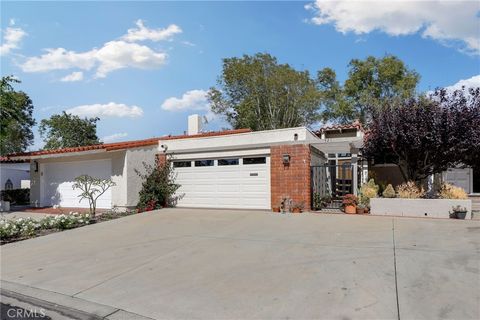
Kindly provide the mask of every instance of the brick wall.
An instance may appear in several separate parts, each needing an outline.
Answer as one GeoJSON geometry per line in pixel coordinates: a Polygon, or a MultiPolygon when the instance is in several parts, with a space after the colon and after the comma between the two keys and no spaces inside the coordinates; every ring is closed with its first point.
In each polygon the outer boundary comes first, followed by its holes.
{"type": "Polygon", "coordinates": [[[159,165],[164,164],[166,161],[167,157],[165,153],[158,153],[160,154],[156,154],[156,159],[157,157],[158,163],[159,165]]]}
{"type": "Polygon", "coordinates": [[[311,205],[311,199],[310,188],[311,180],[310,169],[311,153],[309,145],[282,145],[271,147],[271,203],[272,207],[278,207],[283,198],[290,198],[295,202],[299,202],[304,201],[305,205],[305,210],[309,210],[311,205]],[[284,165],[282,159],[283,154],[290,154],[290,165],[284,165]]]}

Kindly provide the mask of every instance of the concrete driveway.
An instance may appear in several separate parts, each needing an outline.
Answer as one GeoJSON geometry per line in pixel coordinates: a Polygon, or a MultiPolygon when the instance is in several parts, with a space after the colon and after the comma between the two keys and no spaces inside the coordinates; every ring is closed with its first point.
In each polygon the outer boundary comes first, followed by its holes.
{"type": "Polygon", "coordinates": [[[295,216],[251,211],[176,209],[164,209],[16,243],[1,246],[2,287],[36,297],[51,296],[78,303],[78,309],[88,302],[105,309],[103,316],[126,312],[131,316],[122,316],[131,319],[136,315],[158,319],[169,318],[192,319],[275,319],[279,318],[314,319],[480,319],[480,221],[435,220],[363,216],[328,215],[308,213],[295,216]]]}

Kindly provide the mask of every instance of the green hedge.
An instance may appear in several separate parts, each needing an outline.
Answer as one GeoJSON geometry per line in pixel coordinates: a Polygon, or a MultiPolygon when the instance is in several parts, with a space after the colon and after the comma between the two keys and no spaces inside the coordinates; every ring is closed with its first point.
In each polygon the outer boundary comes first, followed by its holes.
{"type": "Polygon", "coordinates": [[[2,190],[0,195],[1,199],[5,201],[9,201],[11,204],[22,205],[28,205],[30,202],[30,189],[12,189],[10,190],[2,190]]]}

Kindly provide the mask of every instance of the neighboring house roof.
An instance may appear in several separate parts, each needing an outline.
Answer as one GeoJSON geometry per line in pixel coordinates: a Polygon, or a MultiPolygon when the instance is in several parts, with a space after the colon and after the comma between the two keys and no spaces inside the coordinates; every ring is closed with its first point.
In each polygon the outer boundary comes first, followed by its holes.
{"type": "Polygon", "coordinates": [[[341,124],[326,126],[321,128],[316,132],[317,134],[320,133],[327,131],[334,131],[350,129],[357,129],[361,131],[364,131],[363,127],[359,121],[357,120],[350,124],[341,124]]]}
{"type": "Polygon", "coordinates": [[[130,141],[84,146],[50,150],[44,150],[21,153],[6,155],[5,159],[12,162],[16,162],[18,158],[23,158],[35,156],[70,153],[97,150],[113,151],[140,147],[157,145],[160,140],[186,139],[225,135],[251,132],[251,129],[237,129],[235,130],[229,130],[214,132],[201,133],[193,135],[178,135],[174,136],[170,135],[161,137],[130,141]]]}
{"type": "Polygon", "coordinates": [[[26,163],[31,162],[27,159],[12,159],[8,156],[0,156],[0,163],[26,163]]]}

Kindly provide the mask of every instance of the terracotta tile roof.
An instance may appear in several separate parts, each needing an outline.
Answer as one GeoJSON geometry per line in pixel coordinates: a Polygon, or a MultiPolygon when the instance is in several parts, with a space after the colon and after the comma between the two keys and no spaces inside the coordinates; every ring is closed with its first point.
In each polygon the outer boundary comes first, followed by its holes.
{"type": "Polygon", "coordinates": [[[141,140],[128,141],[122,142],[102,144],[93,145],[59,149],[51,150],[44,150],[21,153],[7,155],[7,159],[16,158],[22,158],[34,156],[80,152],[95,150],[101,150],[110,151],[149,146],[158,144],[159,140],[187,139],[194,138],[198,138],[214,136],[219,136],[243,133],[251,132],[251,129],[237,129],[235,130],[227,130],[223,131],[202,133],[193,135],[180,135],[172,136],[172,135],[141,140]]]}
{"type": "Polygon", "coordinates": [[[349,124],[339,124],[328,126],[323,127],[319,129],[316,133],[321,133],[325,131],[343,130],[348,129],[357,129],[362,131],[364,130],[363,127],[359,121],[354,121],[353,123],[349,124]]]}
{"type": "Polygon", "coordinates": [[[8,156],[0,156],[0,163],[26,163],[31,162],[27,159],[12,159],[8,156]]]}

